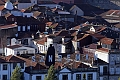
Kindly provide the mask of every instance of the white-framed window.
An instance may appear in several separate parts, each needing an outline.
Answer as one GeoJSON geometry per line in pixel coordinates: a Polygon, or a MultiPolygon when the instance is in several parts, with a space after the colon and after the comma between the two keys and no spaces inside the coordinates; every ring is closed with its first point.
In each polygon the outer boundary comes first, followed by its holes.
{"type": "Polygon", "coordinates": [[[18,31],[21,31],[21,26],[18,26],[18,31]]]}
{"type": "Polygon", "coordinates": [[[7,75],[2,75],[2,80],[7,80],[7,75]]]}
{"type": "Polygon", "coordinates": [[[30,30],[30,26],[27,26],[27,30],[31,31],[30,30]]]}
{"type": "Polygon", "coordinates": [[[23,25],[22,30],[25,31],[25,26],[24,27],[23,25]]]}

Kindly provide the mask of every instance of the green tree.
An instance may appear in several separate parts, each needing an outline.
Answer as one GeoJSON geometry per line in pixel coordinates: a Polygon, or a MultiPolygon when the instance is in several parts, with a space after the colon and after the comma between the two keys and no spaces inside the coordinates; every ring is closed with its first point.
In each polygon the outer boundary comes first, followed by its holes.
{"type": "Polygon", "coordinates": [[[17,66],[16,66],[13,72],[12,73],[11,80],[21,80],[20,77],[21,79],[21,75],[20,71],[21,73],[21,68],[17,66]]]}
{"type": "Polygon", "coordinates": [[[55,72],[54,67],[55,66],[51,65],[48,71],[48,73],[46,77],[45,75],[45,80],[55,80],[55,72]]]}

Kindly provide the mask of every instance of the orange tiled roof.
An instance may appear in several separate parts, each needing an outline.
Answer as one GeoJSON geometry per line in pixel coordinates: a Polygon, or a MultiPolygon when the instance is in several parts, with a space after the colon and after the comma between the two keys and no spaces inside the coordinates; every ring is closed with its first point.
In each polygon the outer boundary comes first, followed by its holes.
{"type": "Polygon", "coordinates": [[[0,5],[0,11],[4,9],[4,5],[0,5]]]}
{"type": "Polygon", "coordinates": [[[22,47],[21,45],[11,45],[13,46],[9,46],[6,48],[11,48],[12,49],[22,47]]]}
{"type": "Polygon", "coordinates": [[[15,24],[12,24],[8,25],[0,26],[0,29],[7,29],[17,27],[17,25],[15,24]]]}
{"type": "Polygon", "coordinates": [[[11,55],[10,56],[6,56],[5,59],[7,62],[25,62],[25,61],[15,56],[11,55]]]}
{"type": "Polygon", "coordinates": [[[101,43],[106,44],[112,44],[112,43],[114,39],[108,38],[103,38],[99,41],[101,41],[101,43]]]}

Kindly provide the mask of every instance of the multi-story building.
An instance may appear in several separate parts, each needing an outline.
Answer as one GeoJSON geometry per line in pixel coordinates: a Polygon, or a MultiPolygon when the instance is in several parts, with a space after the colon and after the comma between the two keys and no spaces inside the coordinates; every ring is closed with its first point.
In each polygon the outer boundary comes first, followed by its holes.
{"type": "Polygon", "coordinates": [[[114,49],[116,50],[111,50],[109,56],[109,80],[118,80],[120,76],[119,77],[120,73],[120,53],[119,55],[120,51],[120,50],[118,50],[114,49]]]}
{"type": "Polygon", "coordinates": [[[3,80],[10,80],[10,78],[12,74],[12,73],[16,66],[21,67],[21,71],[23,75],[22,76],[22,80],[24,78],[24,74],[23,73],[25,69],[25,61],[15,56],[9,55],[11,56],[3,57],[5,58],[0,58],[0,79],[3,80]]]}

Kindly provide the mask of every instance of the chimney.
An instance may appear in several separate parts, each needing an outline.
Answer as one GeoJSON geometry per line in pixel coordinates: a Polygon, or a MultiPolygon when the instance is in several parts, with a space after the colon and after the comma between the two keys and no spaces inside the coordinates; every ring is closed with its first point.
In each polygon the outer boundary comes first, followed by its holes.
{"type": "Polygon", "coordinates": [[[31,37],[32,35],[32,39],[34,39],[34,35],[32,33],[31,37]]]}

